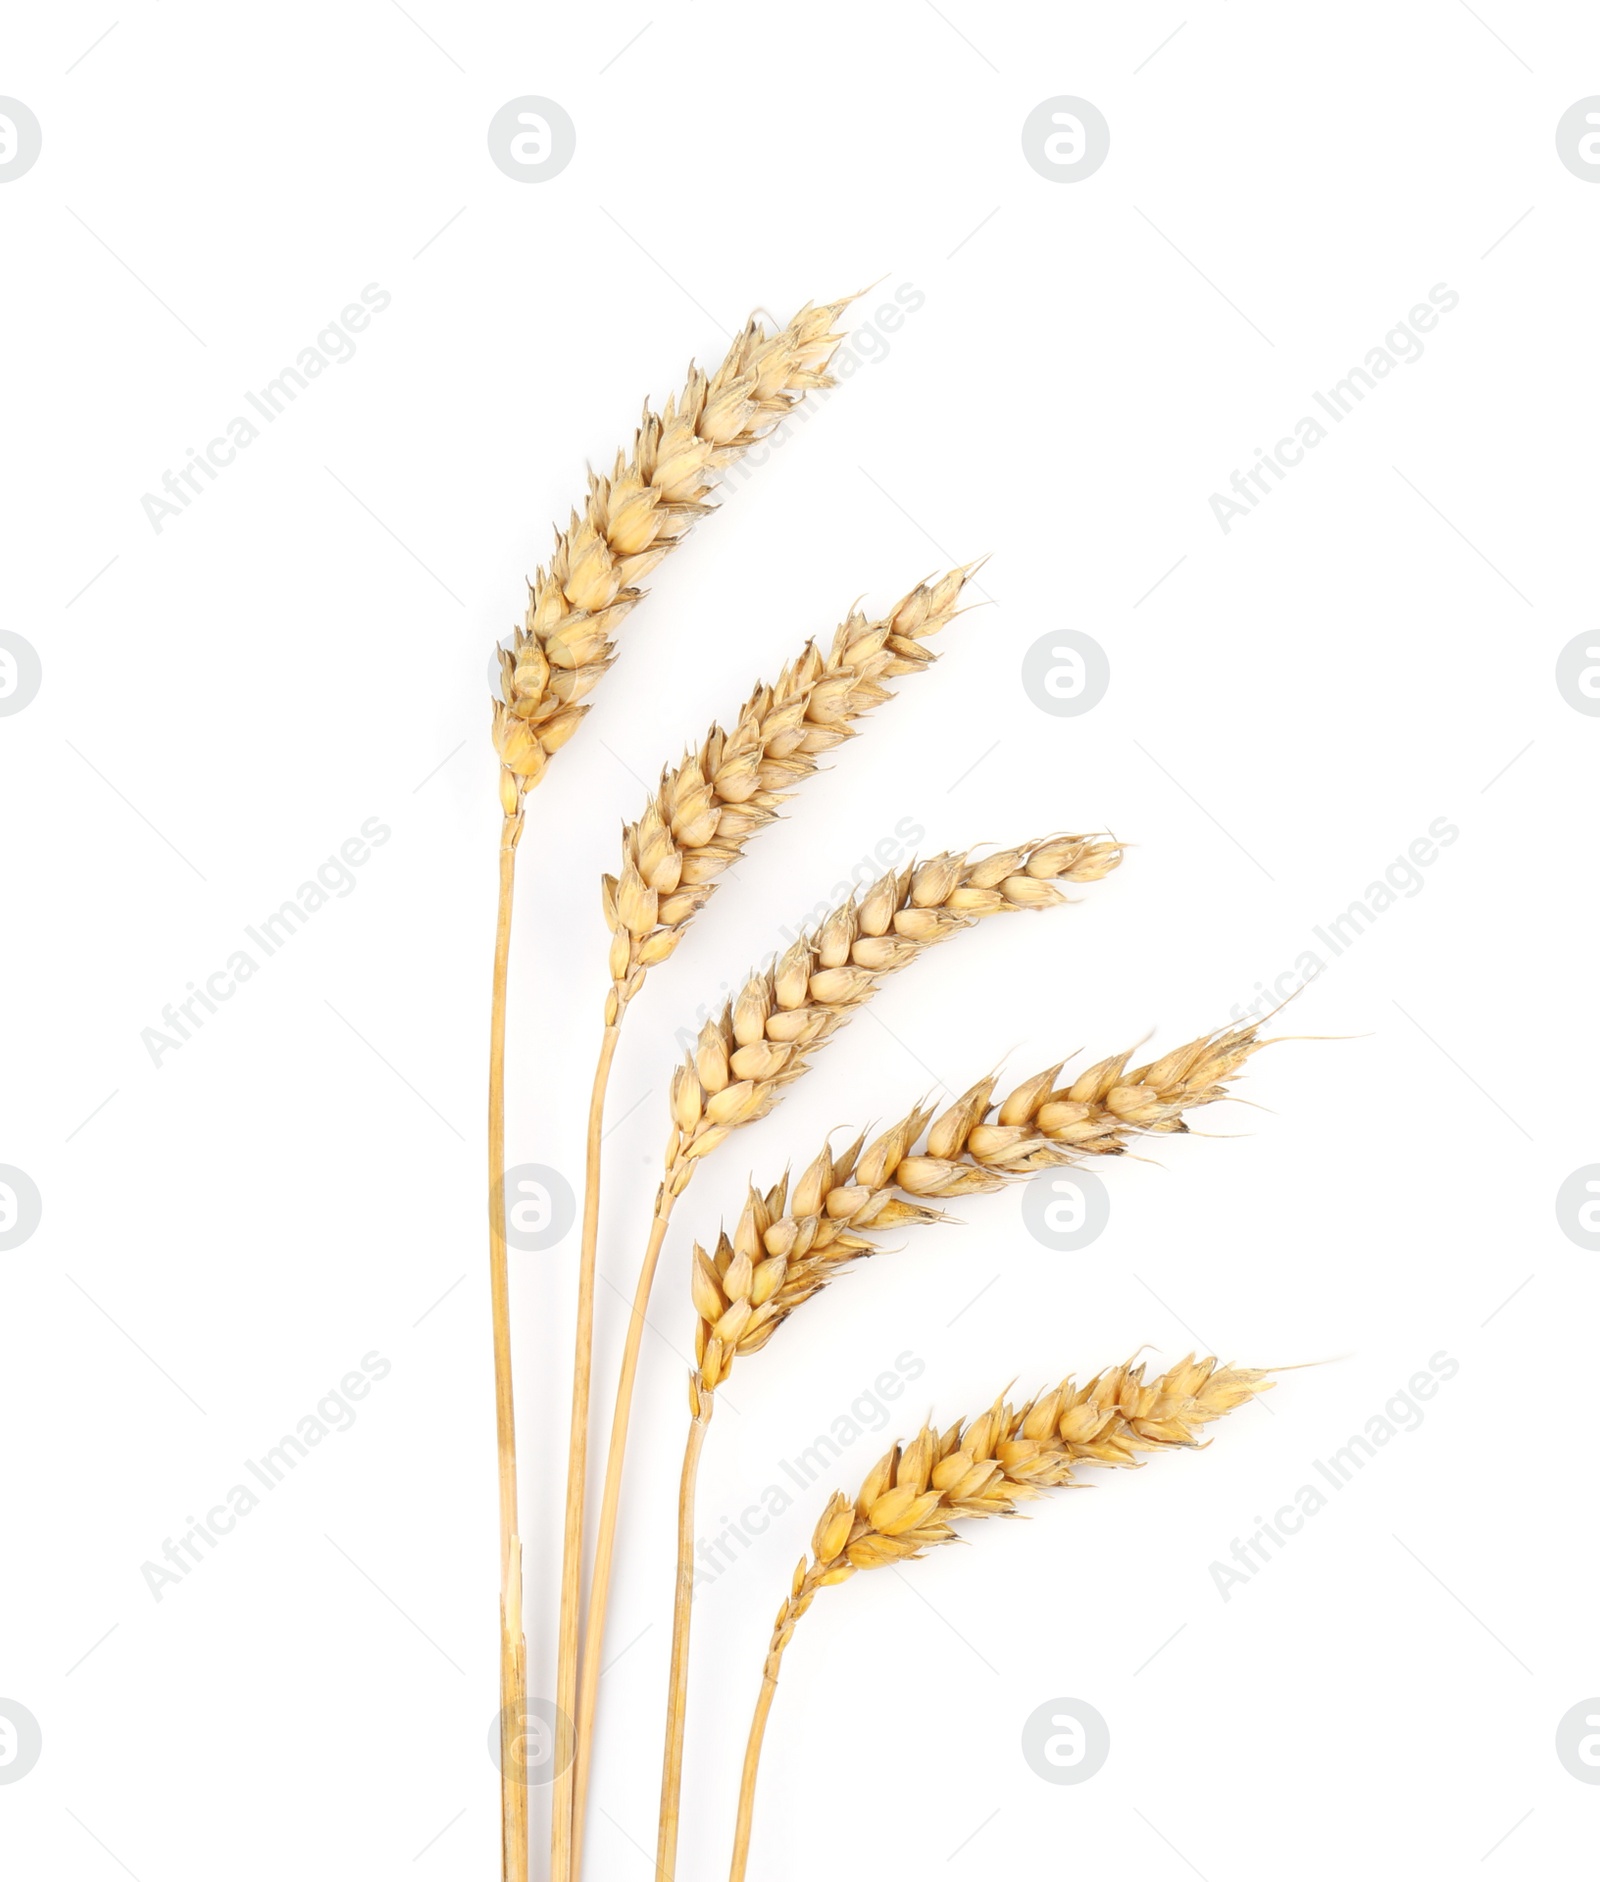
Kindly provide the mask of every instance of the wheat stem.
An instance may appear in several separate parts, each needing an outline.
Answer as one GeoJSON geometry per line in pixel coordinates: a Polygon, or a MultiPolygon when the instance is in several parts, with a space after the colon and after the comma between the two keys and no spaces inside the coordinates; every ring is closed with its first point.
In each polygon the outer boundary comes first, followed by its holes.
{"type": "Polygon", "coordinates": [[[597,1527],[596,1552],[585,1622],[578,1707],[572,1807],[571,1876],[580,1876],[583,1834],[605,1626],[614,1555],[628,1427],[647,1307],[656,1269],[676,1197],[664,1184],[658,1195],[649,1238],[638,1279],[619,1375],[608,1452],[607,1469],[597,1527]]]}
{"type": "Polygon", "coordinates": [[[781,1647],[769,1660],[758,1697],[748,1738],[741,1779],[734,1847],[730,1872],[730,1882],[744,1882],[749,1852],[757,1777],[766,1724],[777,1689],[777,1672],[782,1653],[781,1647]]]}
{"type": "Polygon", "coordinates": [[[528,1874],[527,1786],[522,1780],[517,1752],[522,1735],[526,1690],[526,1649],[522,1623],[522,1577],[518,1517],[504,1183],[505,1129],[504,1089],[506,1000],[516,850],[522,831],[523,815],[519,807],[503,816],[499,861],[499,887],[492,987],[488,1135],[491,1309],[494,1359],[501,1559],[501,1770],[503,1871],[506,1882],[525,1882],[528,1874]]]}
{"type": "Polygon", "coordinates": [[[666,1732],[658,1838],[657,1869],[658,1882],[672,1882],[675,1877],[687,1698],[695,1541],[694,1526],[698,1469],[713,1406],[710,1394],[699,1401],[689,1427],[680,1484],[678,1516],[678,1545],[666,1732]]]}
{"type": "MultiPolygon", "coordinates": [[[[558,1646],[557,1707],[562,1721],[575,1721],[577,1711],[582,1555],[601,1161],[602,1127],[606,1092],[620,1033],[620,1018],[605,1027],[593,1083],[587,1125],[585,1187],[569,1437],[558,1646]]],[[[576,1759],[559,1774],[552,1795],[552,1875],[571,1874],[576,1759]]]]}

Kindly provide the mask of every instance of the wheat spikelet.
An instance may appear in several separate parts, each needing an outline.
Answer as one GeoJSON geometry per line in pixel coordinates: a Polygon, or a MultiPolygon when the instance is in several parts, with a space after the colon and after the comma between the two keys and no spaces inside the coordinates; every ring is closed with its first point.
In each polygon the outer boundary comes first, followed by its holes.
{"type": "Polygon", "coordinates": [[[752,1187],[732,1238],[723,1232],[712,1255],[695,1245],[691,1280],[697,1317],[697,1373],[691,1381],[691,1410],[697,1417],[738,1356],[759,1350],[788,1316],[817,1293],[848,1263],[879,1251],[870,1234],[947,1219],[928,1203],[993,1190],[1043,1169],[1122,1152],[1135,1134],[1184,1132],[1186,1111],[1229,1097],[1228,1081],[1263,1044],[1252,1024],[1211,1032],[1151,1063],[1128,1071],[1129,1052],[1103,1060],[1063,1089],[1055,1089],[1060,1063],[1019,1084],[995,1107],[995,1074],[978,1082],[936,1118],[930,1106],[918,1106],[867,1145],[863,1134],[838,1154],[826,1146],[791,1187],[787,1175],[764,1194],[752,1187]],[[927,1129],[925,1152],[911,1151],[927,1129]]]}
{"type": "Polygon", "coordinates": [[[883,681],[923,670],[937,658],[922,643],[952,620],[976,563],[920,585],[875,622],[853,609],[837,630],[826,654],[813,640],[773,684],[757,686],[729,732],[714,724],[702,746],[666,772],[640,819],[624,828],[621,873],[603,878],[604,910],[613,938],[609,960],[615,988],[606,1008],[609,1025],[637,992],[649,968],[668,958],[751,837],[776,819],[794,786],[817,771],[822,756],[854,736],[853,722],[892,696],[883,681]]]}
{"type": "Polygon", "coordinates": [[[821,1589],[842,1583],[861,1571],[914,1559],[934,1547],[956,1540],[955,1520],[1017,1515],[1021,1504],[1049,1489],[1069,1484],[1078,1463],[1122,1467],[1138,1464],[1138,1453],[1197,1446],[1199,1429],[1272,1386],[1266,1372],[1237,1369],[1191,1355],[1165,1374],[1147,1382],[1143,1367],[1115,1367],[1078,1387],[1070,1380],[1017,1408],[1001,1397],[984,1413],[939,1433],[926,1425],[909,1444],[894,1446],[870,1473],[854,1500],[836,1493],[814,1529],[811,1555],[801,1557],[773,1627],[745,1762],[730,1882],[744,1882],[761,1744],[783,1657],[797,1625],[821,1589]]]}
{"type": "Polygon", "coordinates": [[[502,802],[510,816],[588,709],[581,703],[613,662],[612,634],[643,593],[638,585],[709,509],[717,473],[769,432],[811,390],[833,384],[824,371],[841,337],[830,330],[850,297],[820,306],[808,305],[776,335],[752,318],[711,375],[692,367],[683,390],[656,415],[646,407],[629,455],[619,451],[611,477],[590,473],[588,496],[531,584],[526,616],[511,651],[501,650],[503,699],[493,703],[493,736],[502,764],[502,802]]]}
{"type": "Polygon", "coordinates": [[[703,1027],[696,1049],[674,1075],[664,1193],[674,1197],[688,1187],[696,1162],[717,1148],[735,1129],[765,1116],[819,1047],[874,993],[883,977],[908,965],[926,949],[990,915],[1057,905],[1066,899],[1058,883],[1096,881],[1117,866],[1123,852],[1113,840],[1065,834],[971,862],[966,854],[948,852],[884,877],[831,912],[766,970],[751,975],[735,1000],[703,1027]]]}

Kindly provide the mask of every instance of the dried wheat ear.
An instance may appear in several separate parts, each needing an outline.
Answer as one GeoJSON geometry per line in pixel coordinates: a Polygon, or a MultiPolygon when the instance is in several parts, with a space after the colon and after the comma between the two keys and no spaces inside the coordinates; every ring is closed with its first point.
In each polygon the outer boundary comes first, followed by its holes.
{"type": "Polygon", "coordinates": [[[1064,834],[972,861],[963,853],[946,853],[885,876],[793,944],[770,968],[751,975],[735,1000],[703,1028],[695,1050],[673,1076],[664,1190],[674,1197],[689,1185],[696,1162],[716,1149],[734,1129],[768,1115],[786,1086],[808,1069],[811,1055],[872,996],[883,977],[912,963],[923,951],[991,915],[1050,907],[1066,900],[1060,883],[1097,881],[1117,866],[1123,852],[1115,840],[1064,834]]]}
{"type": "Polygon", "coordinates": [[[674,952],[691,922],[754,835],[775,821],[794,788],[817,771],[822,757],[855,736],[855,721],[893,696],[883,682],[925,670],[937,658],[923,643],[957,616],[963,589],[980,563],[972,563],[916,587],[879,620],[869,620],[855,608],[836,631],[827,653],[812,640],[774,684],[757,686],[728,732],[715,724],[700,747],[666,771],[640,819],[624,828],[621,873],[603,878],[604,913],[613,936],[609,958],[614,987],[606,1012],[610,1024],[642,985],[646,972],[674,952]]]}
{"type": "Polygon", "coordinates": [[[1170,1371],[1147,1382],[1142,1367],[1118,1366],[1076,1387],[1071,1379],[1016,1408],[1001,1396],[987,1411],[940,1433],[927,1426],[907,1445],[895,1447],[876,1465],[854,1499],[836,1493],[814,1530],[811,1555],[800,1559],[774,1625],[746,1753],[730,1882],[744,1882],[761,1746],[783,1656],[799,1622],[821,1589],[843,1583],[865,1570],[909,1561],[956,1538],[955,1520],[1017,1515],[1021,1504],[1044,1491],[1072,1483],[1074,1465],[1133,1466],[1142,1452],[1196,1447],[1199,1429],[1271,1387],[1266,1372],[1234,1368],[1191,1355],[1170,1371]]]}
{"type": "Polygon", "coordinates": [[[619,451],[610,477],[590,473],[587,503],[557,535],[553,557],[532,579],[525,621],[501,658],[503,699],[494,705],[493,734],[504,772],[502,789],[511,809],[542,776],[550,758],[570,737],[588,708],[581,703],[614,661],[613,632],[642,596],[639,584],[711,509],[717,474],[770,432],[809,391],[833,384],[824,370],[842,336],[831,330],[850,297],[818,306],[808,305],[775,335],[753,318],[710,376],[691,366],[686,385],[656,416],[646,407],[630,453],[619,451]]]}
{"type": "Polygon", "coordinates": [[[918,1106],[869,1144],[860,1135],[840,1153],[825,1147],[791,1186],[787,1175],[764,1193],[752,1188],[731,1239],[724,1231],[711,1255],[696,1245],[692,1275],[698,1372],[691,1378],[691,1412],[698,1416],[739,1355],[760,1350],[787,1317],[824,1288],[848,1263],[880,1251],[870,1235],[948,1218],[930,1203],[993,1190],[1048,1168],[1121,1153],[1140,1135],[1186,1133],[1185,1113],[1231,1096],[1229,1081],[1266,1041],[1248,1024],[1204,1035],[1150,1063],[1129,1070],[1130,1051],[1106,1059],[1059,1087],[1060,1062],[1021,1083],[996,1104],[997,1074],[979,1081],[936,1118],[929,1106],[918,1106]],[[927,1130],[921,1153],[912,1150],[927,1130]]]}

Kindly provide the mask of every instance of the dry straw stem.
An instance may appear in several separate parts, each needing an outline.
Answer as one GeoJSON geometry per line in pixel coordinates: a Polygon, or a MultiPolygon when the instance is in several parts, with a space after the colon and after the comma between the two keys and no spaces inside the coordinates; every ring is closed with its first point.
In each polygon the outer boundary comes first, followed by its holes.
{"type": "MultiPolygon", "coordinates": [[[[728,731],[714,724],[703,743],[668,771],[638,820],[624,828],[621,873],[602,879],[614,984],[608,995],[601,1050],[591,1092],[568,1456],[558,1646],[557,1704],[564,1717],[577,1712],[579,1618],[604,1105],[623,1012],[652,966],[670,956],[723,874],[757,832],[774,821],[795,787],[817,771],[824,755],[855,735],[855,722],[892,696],[885,682],[926,669],[937,658],[923,643],[954,619],[971,567],[919,585],[878,621],[851,610],[826,653],[812,640],[773,685],[758,685],[728,731]]],[[[558,1823],[571,1824],[577,1773],[570,1765],[558,1781],[552,1804],[558,1823]]],[[[580,1825],[571,1831],[571,1854],[555,1853],[576,1874],[583,1840],[580,1825]]]]}
{"type": "Polygon", "coordinates": [[[935,1119],[931,1106],[918,1106],[867,1145],[864,1132],[840,1154],[825,1147],[791,1188],[787,1175],[764,1194],[752,1187],[732,1238],[723,1232],[712,1255],[695,1245],[692,1272],[697,1370],[689,1380],[690,1422],[680,1489],[678,1552],[657,1867],[668,1882],[674,1873],[686,1712],[694,1568],[694,1510],[698,1466],[717,1391],[737,1356],[760,1350],[783,1322],[851,1262],[880,1251],[870,1234],[949,1219],[929,1202],[997,1189],[1052,1167],[1121,1154],[1138,1134],[1186,1132],[1185,1112],[1230,1097],[1229,1080],[1264,1043],[1251,1024],[1208,1034],[1148,1064],[1129,1070],[1130,1051],[1105,1059],[1058,1088],[1059,1063],[1016,1087],[995,1105],[996,1074],[982,1079],[935,1119]],[[912,1153],[926,1129],[926,1147],[912,1153]]]}
{"type": "MultiPolygon", "coordinates": [[[[493,703],[492,734],[500,758],[499,793],[503,814],[495,963],[492,993],[489,1114],[491,1311],[494,1333],[501,1520],[502,1708],[508,1719],[521,1719],[525,1694],[525,1647],[520,1624],[521,1600],[504,1198],[504,1069],[506,984],[515,854],[522,832],[524,795],[542,776],[551,755],[570,738],[588,707],[581,703],[614,660],[613,631],[643,594],[638,585],[711,506],[717,473],[774,427],[809,390],[831,384],[824,371],[840,338],[830,330],[847,300],[805,308],[776,335],[752,318],[711,376],[691,367],[685,389],[656,416],[647,405],[630,454],[619,453],[611,478],[590,474],[585,511],[557,535],[554,555],[531,583],[527,616],[510,652],[501,651],[502,699],[493,703]]],[[[514,1780],[510,1755],[502,1758],[503,1869],[508,1882],[522,1882],[527,1875],[526,1788],[514,1780]]],[[[571,1809],[556,1808],[553,1861],[564,1882],[571,1809]]]]}
{"type": "Polygon", "coordinates": [[[737,998],[703,1028],[696,1049],[674,1075],[665,1165],[627,1332],[611,1432],[584,1643],[578,1722],[575,1822],[581,1818],[585,1799],[627,1433],[645,1318],[658,1259],[676,1199],[687,1188],[699,1163],[739,1128],[768,1115],[788,1085],[807,1071],[812,1055],[871,997],[884,977],[909,965],[929,948],[991,915],[1055,906],[1067,900],[1062,883],[1097,881],[1118,865],[1121,845],[1100,836],[1063,835],[1005,850],[976,862],[965,853],[945,853],[884,877],[834,910],[770,966],[751,975],[737,998]]]}
{"type": "Polygon", "coordinates": [[[639,584],[711,509],[717,474],[770,432],[809,391],[834,384],[825,370],[842,336],[831,329],[851,297],[818,306],[809,304],[776,334],[752,317],[710,376],[692,366],[685,387],[657,416],[646,407],[630,453],[619,451],[611,477],[590,473],[587,501],[558,538],[550,561],[531,582],[527,613],[511,651],[502,650],[503,700],[495,702],[492,733],[502,762],[502,801],[510,811],[541,778],[550,758],[570,737],[588,708],[581,703],[614,661],[613,632],[643,595],[639,584]]]}
{"type": "Polygon", "coordinates": [[[499,861],[497,921],[492,984],[487,1146],[490,1236],[490,1288],[495,1387],[501,1588],[500,1708],[502,1853],[504,1882],[525,1882],[528,1870],[527,1786],[516,1779],[515,1742],[522,1730],[526,1696],[526,1645],[522,1617],[522,1572],[519,1534],[504,1185],[505,1159],[504,1067],[506,999],[515,855],[524,822],[521,809],[503,816],[499,861]]]}
{"type": "Polygon", "coordinates": [[[1077,1387],[1071,1379],[1017,1408],[1000,1398],[984,1413],[940,1433],[926,1426],[910,1444],[894,1446],[871,1472],[854,1500],[835,1493],[814,1531],[811,1556],[801,1558],[775,1622],[745,1758],[730,1882],[743,1882],[747,1865],[755,1786],[762,1740],[784,1652],[819,1590],[842,1583],[862,1571],[913,1560],[929,1549],[957,1539],[954,1520],[1020,1514],[1019,1505],[1045,1490],[1070,1484],[1074,1465],[1134,1466],[1141,1452],[1196,1447],[1199,1429],[1272,1386],[1266,1372],[1229,1367],[1190,1355],[1167,1373],[1147,1382],[1143,1367],[1118,1366],[1077,1387]]]}

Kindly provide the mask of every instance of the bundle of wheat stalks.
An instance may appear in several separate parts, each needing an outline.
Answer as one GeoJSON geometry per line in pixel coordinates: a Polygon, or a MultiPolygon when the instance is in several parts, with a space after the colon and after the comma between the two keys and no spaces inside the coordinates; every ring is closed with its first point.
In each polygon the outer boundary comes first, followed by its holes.
{"type": "MultiPolygon", "coordinates": [[[[1123,860],[1110,837],[1059,833],[988,853],[944,852],[889,873],[848,899],[743,983],[671,1078],[669,1138],[624,1341],[588,1595],[582,1586],[602,1142],[608,1081],[624,1018],[650,971],[670,958],[730,867],[794,794],[893,695],[888,682],[925,671],[937,657],[927,642],[957,618],[975,563],[920,583],[875,620],[855,608],[682,755],[623,832],[618,869],[601,880],[610,977],[589,1111],[558,1616],[551,1882],[578,1882],[629,1427],[645,1316],[673,1212],[703,1160],[772,1108],[886,978],[987,918],[1063,905],[1066,885],[1096,882],[1123,860]]],[[[643,420],[609,477],[590,473],[587,497],[530,585],[526,620],[505,652],[491,726],[500,764],[500,886],[492,989],[489,1117],[490,1255],[500,1492],[502,1845],[505,1882],[527,1882],[530,1854],[524,1738],[528,1714],[504,1197],[505,1026],[515,863],[529,793],[589,710],[586,698],[617,657],[612,633],[643,596],[639,584],[710,511],[719,473],[777,426],[811,390],[826,386],[845,300],[807,307],[777,333],[753,318],[712,373],[691,369],[682,393],[643,420]]],[[[657,1857],[664,1882],[675,1876],[687,1706],[696,1476],[717,1393],[739,1355],[749,1355],[851,1263],[878,1252],[875,1234],[947,1219],[939,1204],[1027,1179],[1042,1169],[1117,1156],[1144,1135],[1184,1131],[1186,1113],[1227,1096],[1230,1080],[1263,1042],[1249,1025],[1213,1032],[1136,1069],[1122,1052],[1063,1082],[1058,1062],[996,1099],[998,1075],[989,1073],[940,1113],[920,1102],[872,1140],[822,1150],[796,1179],[751,1192],[735,1227],[692,1249],[685,1301],[696,1327],[682,1486],[657,1857]]],[[[1265,1388],[1265,1376],[1191,1358],[1155,1380],[1125,1366],[936,1432],[926,1428],[879,1463],[856,1498],[829,1501],[780,1611],[759,1692],[736,1821],[732,1878],[746,1871],[758,1756],[783,1650],[817,1592],[882,1563],[907,1561],[953,1536],[952,1520],[1007,1513],[1081,1464],[1128,1465],[1142,1451],[1192,1445],[1197,1428],[1265,1388]]]]}

